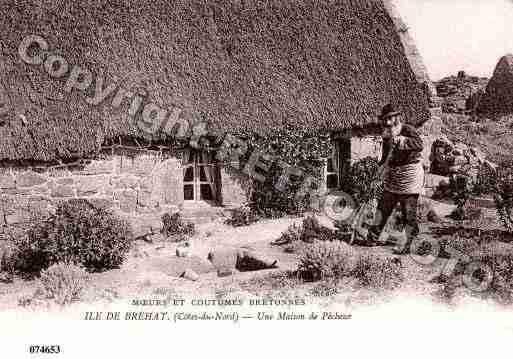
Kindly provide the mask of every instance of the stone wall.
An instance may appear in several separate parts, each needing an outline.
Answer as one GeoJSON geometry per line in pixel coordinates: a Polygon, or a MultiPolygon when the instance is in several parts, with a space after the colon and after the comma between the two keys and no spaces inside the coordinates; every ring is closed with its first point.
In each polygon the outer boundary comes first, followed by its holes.
{"type": "Polygon", "coordinates": [[[84,198],[101,207],[111,209],[128,219],[136,221],[147,217],[148,226],[158,226],[160,215],[164,212],[178,209],[183,201],[182,170],[178,159],[168,156],[159,151],[141,151],[136,153],[120,150],[107,154],[102,154],[100,159],[89,161],[83,165],[68,167],[27,167],[5,166],[0,169],[0,226],[13,225],[23,226],[34,215],[51,212],[59,201],[75,198],[84,198]]]}
{"type": "MultiPolygon", "coordinates": [[[[26,226],[32,217],[51,212],[60,201],[76,198],[84,198],[103,208],[110,209],[131,223],[136,235],[160,230],[162,213],[180,210],[183,206],[183,175],[180,160],[163,151],[139,151],[118,149],[103,153],[95,160],[90,160],[80,165],[38,167],[0,166],[0,229],[9,226],[26,226]]],[[[243,185],[231,174],[221,168],[220,174],[222,205],[232,207],[239,206],[246,201],[243,185]]]]}
{"type": "Polygon", "coordinates": [[[225,168],[221,168],[221,199],[224,206],[229,207],[238,207],[247,202],[246,192],[244,189],[243,176],[235,176],[230,173],[234,170],[228,170],[225,168]]]}

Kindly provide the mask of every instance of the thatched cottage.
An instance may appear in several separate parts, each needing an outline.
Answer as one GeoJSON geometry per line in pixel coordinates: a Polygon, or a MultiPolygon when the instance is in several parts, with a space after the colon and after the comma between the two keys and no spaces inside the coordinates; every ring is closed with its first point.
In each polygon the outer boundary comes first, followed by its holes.
{"type": "Polygon", "coordinates": [[[334,187],[345,163],[381,150],[375,122],[382,106],[390,101],[405,112],[410,123],[424,127],[425,134],[437,130],[431,124],[438,111],[434,90],[406,26],[389,0],[304,0],[291,2],[278,0],[193,0],[189,1],[149,0],[86,0],[78,2],[59,0],[5,0],[0,30],[0,188],[2,199],[2,225],[22,222],[33,209],[45,209],[58,199],[85,198],[135,218],[153,218],[169,208],[184,206],[189,209],[240,205],[245,199],[243,190],[211,156],[190,151],[185,160],[178,160],[172,147],[174,131],[160,131],[150,138],[133,122],[150,102],[165,110],[157,114],[187,121],[192,113],[203,113],[219,130],[228,132],[243,128],[265,134],[286,125],[332,132],[334,155],[326,160],[326,178],[334,187]],[[69,86],[74,66],[89,70],[93,77],[79,80],[89,86],[69,86]],[[29,34],[44,38],[48,46],[34,41],[21,57],[20,45],[29,34]]]}

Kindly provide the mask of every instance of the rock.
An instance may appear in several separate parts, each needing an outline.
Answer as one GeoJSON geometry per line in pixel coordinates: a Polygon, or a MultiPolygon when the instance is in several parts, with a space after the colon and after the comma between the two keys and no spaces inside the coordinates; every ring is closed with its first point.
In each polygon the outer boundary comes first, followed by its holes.
{"type": "Polygon", "coordinates": [[[465,213],[465,209],[462,207],[458,207],[452,211],[450,215],[450,218],[454,220],[460,221],[464,220],[466,215],[465,213]]]}
{"type": "Polygon", "coordinates": [[[109,209],[113,207],[113,202],[111,199],[99,198],[91,198],[89,200],[92,205],[98,208],[105,209],[109,209]]]}
{"type": "Polygon", "coordinates": [[[126,191],[122,191],[116,195],[116,198],[119,198],[119,203],[121,212],[130,213],[135,211],[137,204],[137,192],[134,190],[124,190],[126,191]]]}
{"type": "Polygon", "coordinates": [[[453,143],[445,137],[442,137],[434,141],[431,151],[430,159],[431,161],[431,173],[443,176],[449,176],[457,173],[463,171],[474,177],[478,174],[480,166],[486,162],[484,155],[478,148],[474,147],[470,148],[465,143],[453,143]]]}
{"type": "Polygon", "coordinates": [[[74,182],[73,178],[60,178],[55,181],[57,184],[64,185],[72,185],[74,182]]]}
{"type": "Polygon", "coordinates": [[[254,250],[242,248],[225,248],[218,250],[214,250],[209,253],[208,259],[216,268],[221,269],[229,268],[236,269],[240,271],[253,271],[267,269],[276,268],[278,262],[275,258],[269,257],[254,250]]]}
{"type": "Polygon", "coordinates": [[[139,182],[139,178],[135,176],[131,175],[133,176],[125,176],[120,179],[121,185],[122,185],[127,188],[136,188],[139,182]]]}
{"type": "Polygon", "coordinates": [[[179,277],[193,281],[197,281],[199,279],[199,275],[194,271],[190,269],[188,269],[179,277]]]}
{"type": "Polygon", "coordinates": [[[183,244],[178,246],[176,249],[176,253],[177,257],[188,257],[192,255],[192,248],[191,248],[189,243],[185,244],[183,244]]]}
{"type": "Polygon", "coordinates": [[[137,201],[138,205],[145,207],[149,207],[152,205],[152,201],[151,197],[152,193],[149,191],[144,191],[140,190],[142,191],[138,191],[137,197],[137,201]]]}
{"type": "Polygon", "coordinates": [[[234,274],[234,269],[225,267],[222,267],[217,269],[217,273],[218,277],[225,277],[230,276],[234,274]]]}
{"type": "Polygon", "coordinates": [[[440,223],[441,221],[440,217],[434,209],[430,209],[428,213],[427,214],[427,219],[429,222],[436,223],[440,223]]]}
{"type": "Polygon", "coordinates": [[[478,106],[478,112],[481,114],[488,115],[494,117],[513,113],[513,54],[509,54],[501,58],[494,71],[493,77],[490,80],[486,88],[486,91],[478,106]]]}
{"type": "Polygon", "coordinates": [[[11,175],[0,175],[0,189],[14,189],[15,187],[15,181],[13,176],[11,175]]]}
{"type": "Polygon", "coordinates": [[[276,268],[278,261],[274,258],[269,257],[252,250],[241,250],[238,254],[238,260],[237,258],[236,268],[240,271],[251,271],[267,269],[276,268]]]}
{"type": "Polygon", "coordinates": [[[85,176],[78,179],[76,183],[77,187],[77,194],[80,196],[89,196],[94,195],[102,191],[107,183],[107,178],[103,176],[85,176]]]}
{"type": "Polygon", "coordinates": [[[58,197],[56,198],[63,197],[72,197],[74,196],[74,192],[72,187],[71,186],[63,185],[58,185],[52,189],[51,194],[52,197],[58,197]]]}
{"type": "Polygon", "coordinates": [[[32,187],[40,185],[44,183],[47,181],[45,177],[35,172],[31,171],[25,171],[27,172],[22,172],[17,175],[16,179],[16,183],[18,187],[32,187]]]}
{"type": "Polygon", "coordinates": [[[433,175],[435,174],[428,173],[430,174],[426,174],[426,187],[429,188],[435,188],[439,186],[441,184],[448,184],[449,182],[449,178],[445,176],[433,175]]]}
{"type": "Polygon", "coordinates": [[[482,208],[480,206],[479,202],[475,201],[467,201],[465,204],[464,209],[465,215],[465,219],[474,221],[481,220],[484,218],[484,212],[482,208]]]}

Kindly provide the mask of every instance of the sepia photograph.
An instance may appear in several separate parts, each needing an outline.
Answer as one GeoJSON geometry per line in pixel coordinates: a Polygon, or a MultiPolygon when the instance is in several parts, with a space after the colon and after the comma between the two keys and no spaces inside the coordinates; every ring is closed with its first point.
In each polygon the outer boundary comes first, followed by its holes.
{"type": "Polygon", "coordinates": [[[505,355],[513,330],[513,0],[0,0],[0,354],[9,358],[172,357],[212,355],[215,347],[230,346],[222,355],[311,357],[324,355],[416,357],[505,355]]]}

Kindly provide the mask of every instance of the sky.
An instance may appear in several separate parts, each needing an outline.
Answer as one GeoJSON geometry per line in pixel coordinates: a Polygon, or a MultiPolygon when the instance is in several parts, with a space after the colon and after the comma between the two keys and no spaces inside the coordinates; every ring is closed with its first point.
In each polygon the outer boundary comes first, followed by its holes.
{"type": "Polygon", "coordinates": [[[471,75],[490,77],[499,59],[507,53],[513,53],[513,0],[394,0],[403,18],[409,27],[430,74],[432,80],[438,80],[443,77],[454,74],[461,70],[471,75]]]}

